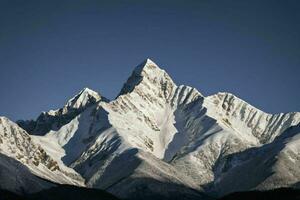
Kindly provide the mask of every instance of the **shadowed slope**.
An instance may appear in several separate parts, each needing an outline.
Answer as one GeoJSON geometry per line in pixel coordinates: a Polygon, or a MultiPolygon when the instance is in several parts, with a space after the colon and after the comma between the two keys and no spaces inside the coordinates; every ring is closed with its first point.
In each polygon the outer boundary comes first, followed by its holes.
{"type": "Polygon", "coordinates": [[[266,191],[257,191],[239,192],[233,193],[225,196],[219,199],[220,200],[300,200],[300,190],[297,190],[289,188],[280,188],[282,189],[278,189],[266,191]]]}

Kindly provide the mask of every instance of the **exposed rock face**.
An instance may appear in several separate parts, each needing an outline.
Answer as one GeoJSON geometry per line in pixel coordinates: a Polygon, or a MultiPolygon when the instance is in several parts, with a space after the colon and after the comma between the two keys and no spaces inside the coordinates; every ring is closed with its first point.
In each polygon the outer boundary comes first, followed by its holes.
{"type": "MultiPolygon", "coordinates": [[[[29,177],[30,181],[34,175],[49,180],[54,183],[70,184],[79,185],[84,185],[83,180],[80,175],[75,172],[74,170],[69,168],[64,165],[59,165],[58,162],[51,157],[46,152],[41,146],[40,144],[34,142],[30,135],[16,124],[4,117],[0,117],[0,154],[3,155],[3,162],[9,163],[6,166],[6,168],[11,170],[15,168],[17,172],[20,167],[20,170],[29,173],[20,175],[20,181],[18,178],[14,179],[16,181],[9,184],[16,184],[15,188],[19,190],[19,182],[22,183],[22,177],[29,177]],[[10,157],[16,160],[16,162],[10,161],[10,157]],[[9,166],[10,163],[13,166],[9,166]]],[[[37,190],[38,189],[45,189],[46,186],[50,187],[51,183],[45,184],[43,183],[46,181],[42,181],[41,188],[38,186],[28,186],[28,188],[33,187],[37,190]]],[[[4,183],[0,185],[1,187],[5,187],[6,182],[3,178],[4,183]]],[[[38,185],[41,183],[38,182],[34,184],[38,185]]],[[[18,177],[18,174],[14,175],[18,177]]],[[[35,180],[39,180],[36,177],[35,180]]],[[[13,191],[18,192],[20,191],[13,191]]]]}
{"type": "Polygon", "coordinates": [[[215,113],[228,120],[237,131],[244,132],[246,131],[249,132],[257,138],[262,144],[272,142],[274,138],[280,134],[288,128],[299,123],[300,121],[300,113],[293,113],[269,114],[265,113],[250,105],[246,102],[229,93],[217,93],[219,94],[207,97],[207,102],[213,102],[216,106],[216,111],[215,113]]]}
{"type": "Polygon", "coordinates": [[[0,116],[0,130],[1,128],[0,134],[1,138],[0,143],[1,147],[0,151],[6,155],[10,155],[16,158],[20,161],[24,163],[28,163],[30,162],[36,166],[41,164],[48,168],[49,170],[54,171],[60,169],[56,162],[49,157],[46,152],[42,149],[40,145],[36,145],[31,141],[31,137],[25,131],[20,128],[15,124],[6,118],[0,116]]]}

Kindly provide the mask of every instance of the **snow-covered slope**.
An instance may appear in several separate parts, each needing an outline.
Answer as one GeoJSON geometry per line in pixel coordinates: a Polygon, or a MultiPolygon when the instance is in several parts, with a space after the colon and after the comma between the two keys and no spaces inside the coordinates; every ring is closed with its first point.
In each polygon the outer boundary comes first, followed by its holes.
{"type": "Polygon", "coordinates": [[[93,105],[88,108],[73,119],[67,124],[62,127],[56,131],[50,130],[46,135],[42,136],[32,136],[37,143],[43,144],[46,150],[50,155],[58,160],[62,163],[68,165],[75,161],[86,149],[90,145],[92,144],[101,131],[106,129],[110,126],[106,120],[106,113],[102,110],[98,108],[98,105],[93,105]]]}
{"type": "Polygon", "coordinates": [[[221,175],[215,180],[212,192],[217,192],[220,196],[235,191],[239,191],[255,189],[267,190],[276,188],[296,186],[299,182],[300,178],[299,168],[300,162],[300,156],[299,152],[300,148],[300,123],[299,125],[290,127],[281,135],[273,140],[274,141],[259,148],[257,147],[244,150],[244,151],[235,153],[227,156],[218,161],[219,162],[215,171],[222,171],[221,175]]]}
{"type": "Polygon", "coordinates": [[[174,198],[171,193],[175,194],[179,198],[187,197],[191,199],[198,197],[207,198],[200,193],[205,192],[217,194],[224,194],[231,191],[269,188],[274,188],[278,186],[293,186],[300,178],[292,174],[300,174],[298,159],[299,150],[298,145],[298,132],[294,130],[300,122],[300,113],[272,114],[265,113],[230,93],[219,93],[205,98],[197,89],[188,86],[176,85],[170,76],[152,61],[148,59],[135,68],[133,72],[124,85],[116,99],[109,101],[89,89],[85,89],[73,98],[61,109],[42,114],[36,121],[29,123],[18,123],[36,136],[30,136],[34,142],[40,144],[47,153],[61,166],[67,165],[83,176],[88,187],[93,187],[105,189],[122,198],[140,198],[140,194],[147,194],[150,198],[155,194],[167,198],[174,198]],[[249,169],[259,163],[260,173],[256,179],[248,180],[247,176],[258,172],[249,169]],[[244,175],[246,180],[244,184],[238,181],[234,185],[232,181],[241,177],[240,173],[244,175]],[[269,161],[276,158],[274,162],[269,161]],[[293,133],[291,138],[291,128],[293,133]]]}
{"type": "Polygon", "coordinates": [[[213,182],[222,178],[222,170],[219,170],[219,161],[225,158],[229,155],[254,147],[261,147],[273,141],[277,136],[281,134],[289,127],[296,125],[300,122],[300,113],[292,113],[273,115],[265,113],[252,106],[231,94],[227,93],[219,93],[219,94],[203,98],[203,105],[198,104],[186,107],[186,112],[182,115],[186,117],[185,133],[198,134],[189,144],[182,148],[183,152],[178,152],[176,157],[172,161],[173,165],[188,175],[190,175],[204,187],[209,188],[213,186],[213,182]]]}
{"type": "MultiPolygon", "coordinates": [[[[39,177],[50,181],[54,183],[68,184],[77,185],[84,185],[83,181],[80,175],[72,169],[58,163],[51,157],[46,152],[40,145],[34,142],[28,133],[13,122],[8,119],[4,117],[0,117],[0,154],[4,154],[2,156],[6,163],[12,163],[13,168],[18,168],[14,163],[19,163],[20,169],[25,171],[25,167],[31,174],[27,176],[33,177],[34,175],[39,177]],[[12,158],[18,161],[13,163],[7,159],[4,158],[4,155],[8,157],[12,158]]],[[[34,184],[39,185],[39,182],[32,182],[33,186],[31,187],[35,187],[34,184]]],[[[20,180],[16,180],[21,184],[23,180],[21,175],[20,180]]],[[[6,187],[5,181],[2,187],[6,187]]]]}

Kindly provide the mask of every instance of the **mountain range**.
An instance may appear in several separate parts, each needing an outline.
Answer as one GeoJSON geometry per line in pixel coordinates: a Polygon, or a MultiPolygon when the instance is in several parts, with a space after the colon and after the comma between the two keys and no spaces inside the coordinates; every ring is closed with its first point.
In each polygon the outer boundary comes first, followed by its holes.
{"type": "Polygon", "coordinates": [[[269,190],[285,187],[300,188],[300,112],[273,114],[265,113],[230,93],[222,92],[209,96],[204,96],[195,88],[176,84],[168,74],[150,59],[147,59],[135,68],[115,99],[111,100],[88,88],[82,90],[59,109],[41,113],[36,120],[21,120],[14,122],[5,117],[0,117],[0,188],[19,194],[35,193],[63,184],[104,190],[121,199],[213,199],[238,191],[269,190]]]}

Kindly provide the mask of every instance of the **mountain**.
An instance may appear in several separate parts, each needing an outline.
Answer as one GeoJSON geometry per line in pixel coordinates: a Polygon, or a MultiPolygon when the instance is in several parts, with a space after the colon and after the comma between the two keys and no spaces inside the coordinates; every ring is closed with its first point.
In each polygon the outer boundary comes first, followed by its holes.
{"type": "MultiPolygon", "coordinates": [[[[170,76],[150,59],[146,60],[135,68],[116,98],[110,101],[93,91],[86,88],[73,97],[61,108],[55,111],[43,112],[35,121],[18,121],[19,128],[24,131],[34,144],[41,146],[47,155],[54,160],[62,171],[68,171],[67,180],[72,180],[72,184],[81,185],[80,181],[75,183],[74,177],[83,177],[86,187],[103,189],[122,199],[211,199],[210,196],[219,197],[232,192],[240,191],[272,189],[282,187],[298,187],[300,180],[299,157],[300,153],[299,142],[300,113],[268,114],[258,109],[230,93],[222,92],[209,96],[202,95],[197,89],[182,85],[176,85],[170,76]]],[[[67,184],[60,180],[50,180],[62,184],[67,184]]],[[[35,176],[42,177],[39,173],[35,176]]]]}
{"type": "Polygon", "coordinates": [[[58,164],[55,160],[51,158],[41,146],[33,141],[30,135],[16,124],[5,117],[0,117],[0,188],[19,193],[23,193],[34,192],[51,187],[58,183],[77,185],[84,185],[82,177],[76,172],[74,170],[63,165],[58,164]]]}
{"type": "Polygon", "coordinates": [[[58,130],[62,126],[70,122],[73,118],[79,114],[86,108],[95,103],[99,101],[109,101],[96,92],[88,88],[85,88],[76,95],[67,101],[66,105],[62,108],[55,110],[51,110],[47,112],[42,112],[39,117],[35,120],[21,120],[17,121],[18,125],[26,130],[32,134],[43,135],[47,133],[51,130],[58,130]]]}

